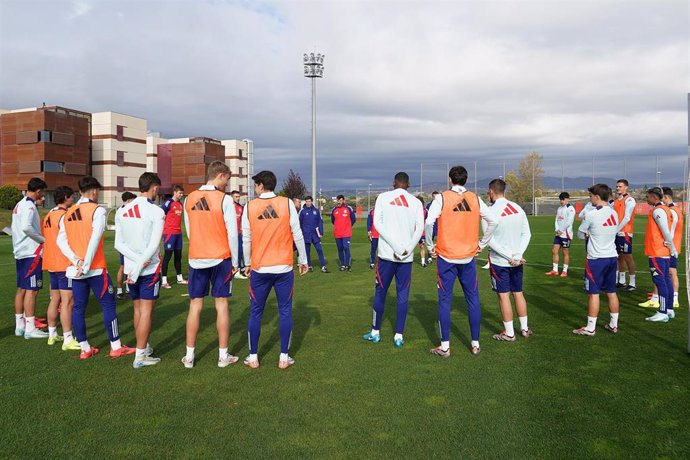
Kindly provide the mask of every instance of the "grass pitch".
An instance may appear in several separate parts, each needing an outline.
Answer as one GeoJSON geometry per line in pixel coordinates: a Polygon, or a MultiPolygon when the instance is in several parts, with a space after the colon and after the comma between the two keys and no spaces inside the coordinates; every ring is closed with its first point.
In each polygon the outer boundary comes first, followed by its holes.
{"type": "MultiPolygon", "coordinates": [[[[531,218],[532,242],[526,255],[525,290],[533,338],[502,344],[489,338],[503,328],[495,296],[491,291],[488,272],[479,270],[483,314],[480,357],[469,355],[469,330],[462,292],[457,284],[452,312],[451,359],[443,360],[428,353],[438,343],[435,268],[415,265],[404,349],[392,347],[395,295],[390,292],[379,344],[366,343],[359,337],[369,329],[375,277],[368,267],[368,244],[363,223],[355,225],[352,273],[313,273],[295,280],[293,354],[297,364],[285,372],[277,369],[279,341],[275,298],[271,295],[264,318],[259,354],[262,367],[253,371],[239,364],[218,369],[214,308],[208,298],[198,339],[196,368],[185,370],[178,360],[184,355],[184,327],[188,303],[183,285],[164,291],[157,306],[151,342],[162,362],[150,368],[133,370],[130,357],[112,361],[104,356],[109,347],[97,303],[89,305],[87,325],[91,343],[102,348],[102,354],[83,363],[71,352],[14,336],[13,300],[15,276],[10,237],[0,237],[0,288],[5,307],[0,318],[0,457],[139,458],[188,457],[389,457],[471,457],[676,458],[689,456],[690,426],[690,358],[686,351],[688,311],[684,289],[678,318],[666,324],[651,324],[643,320],[653,312],[636,306],[652,287],[642,249],[645,216],[636,220],[635,254],[638,267],[638,292],[621,294],[620,332],[616,337],[602,329],[609,316],[603,300],[597,337],[575,337],[570,330],[586,323],[586,294],[582,291],[583,243],[573,243],[570,278],[556,279],[543,276],[550,267],[553,217],[531,218]]],[[[247,356],[248,281],[234,281],[230,353],[247,356]]],[[[131,300],[117,303],[124,343],[134,345],[131,300]]],[[[337,255],[328,225],[324,246],[331,271],[337,269],[337,255]]],[[[118,265],[111,231],[105,240],[112,277],[118,265]]],[[[48,290],[40,292],[38,313],[44,315],[48,290]]]]}

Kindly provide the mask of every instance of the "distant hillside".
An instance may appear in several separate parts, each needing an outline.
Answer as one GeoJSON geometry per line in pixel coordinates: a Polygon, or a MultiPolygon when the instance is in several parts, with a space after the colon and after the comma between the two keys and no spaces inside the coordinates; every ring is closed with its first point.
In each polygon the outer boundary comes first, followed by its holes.
{"type": "MultiPolygon", "coordinates": [[[[592,177],[583,176],[581,177],[568,177],[564,178],[565,191],[586,191],[592,184],[592,177]]],[[[335,196],[341,193],[348,196],[355,195],[356,190],[360,196],[366,196],[367,190],[360,188],[358,189],[323,191],[323,196],[335,196]]],[[[544,178],[544,187],[548,190],[561,190],[561,177],[548,176],[544,178]]],[[[425,183],[424,184],[424,192],[428,194],[435,190],[441,191],[447,188],[447,184],[438,182],[425,183]]],[[[596,182],[609,184],[613,189],[617,178],[607,177],[595,177],[596,182]]],[[[489,182],[494,178],[483,178],[477,180],[477,188],[481,190],[485,190],[489,182]]],[[[631,189],[637,189],[657,185],[652,182],[647,183],[631,182],[631,189]]],[[[684,188],[684,184],[678,183],[665,183],[662,185],[677,189],[684,188]]],[[[412,184],[409,191],[416,194],[419,190],[419,184],[412,184]]],[[[470,189],[474,189],[474,181],[470,180],[466,186],[470,189]]]]}

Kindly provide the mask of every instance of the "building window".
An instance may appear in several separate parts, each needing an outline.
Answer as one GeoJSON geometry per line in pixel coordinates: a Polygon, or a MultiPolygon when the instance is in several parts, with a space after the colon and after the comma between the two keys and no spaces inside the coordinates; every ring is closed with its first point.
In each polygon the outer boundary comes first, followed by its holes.
{"type": "Polygon", "coordinates": [[[38,132],[39,138],[39,142],[51,142],[52,138],[52,131],[43,130],[38,132]]]}
{"type": "Polygon", "coordinates": [[[239,176],[242,176],[243,174],[243,168],[241,167],[239,167],[239,176]]]}
{"type": "Polygon", "coordinates": [[[242,149],[238,149],[239,153],[239,157],[242,158],[243,154],[243,150],[242,149]]]}
{"type": "Polygon", "coordinates": [[[117,191],[120,192],[124,192],[124,183],[125,177],[123,176],[117,176],[117,191]]]}
{"type": "Polygon", "coordinates": [[[41,165],[42,172],[51,173],[63,173],[64,171],[64,163],[59,162],[47,161],[42,161],[42,167],[41,165]]]}
{"type": "Polygon", "coordinates": [[[244,187],[243,185],[239,185],[239,190],[240,194],[244,193],[244,187]]]}
{"type": "Polygon", "coordinates": [[[117,151],[116,162],[117,160],[117,166],[122,167],[124,167],[125,166],[124,161],[124,156],[125,152],[123,151],[117,151]]]}
{"type": "Polygon", "coordinates": [[[116,128],[116,139],[119,141],[123,141],[124,139],[124,126],[120,125],[117,125],[116,128]]]}

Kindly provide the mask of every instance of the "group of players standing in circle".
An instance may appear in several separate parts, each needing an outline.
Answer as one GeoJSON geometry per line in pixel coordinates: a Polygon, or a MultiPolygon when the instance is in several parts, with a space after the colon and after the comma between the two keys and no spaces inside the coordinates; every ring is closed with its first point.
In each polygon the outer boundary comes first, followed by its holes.
{"type": "MultiPolygon", "coordinates": [[[[616,198],[607,184],[597,184],[589,188],[590,202],[586,204],[578,216],[582,221],[577,233],[578,237],[585,240],[587,256],[585,262],[585,289],[589,295],[587,325],[573,331],[577,335],[594,336],[599,309],[599,292],[607,294],[611,320],[603,327],[614,334],[618,332],[619,302],[616,292],[617,288],[629,292],[636,291],[636,269],[633,257],[633,242],[634,220],[637,204],[635,200],[628,192],[629,182],[625,179],[619,179],[616,184],[616,198]],[[626,270],[629,277],[626,285],[626,270]]],[[[666,322],[674,318],[679,305],[678,298],[679,283],[677,270],[678,256],[681,249],[684,220],[683,210],[674,203],[672,189],[668,187],[654,187],[646,190],[646,201],[650,208],[645,235],[644,248],[655,290],[648,300],[637,305],[658,310],[645,320],[653,322],[666,322]]],[[[570,244],[572,239],[575,209],[569,202],[569,195],[564,192],[559,195],[561,203],[556,216],[552,271],[546,272],[546,276],[558,276],[559,249],[563,251],[564,261],[561,277],[567,277],[570,244]]]]}
{"type": "MultiPolygon", "coordinates": [[[[186,352],[181,361],[185,368],[193,368],[200,313],[209,291],[214,300],[219,344],[218,367],[226,367],[240,360],[228,352],[230,321],[228,299],[232,293],[232,277],[249,279],[250,315],[248,325],[249,355],[242,361],[248,368],[259,368],[258,345],[266,299],[273,288],[277,296],[280,336],[279,369],[286,369],[295,363],[289,352],[292,330],[292,307],[295,249],[300,276],[312,271],[310,246],[316,247],[322,272],[328,273],[321,245],[323,221],[310,196],[303,204],[274,194],[277,178],[270,170],[253,175],[257,198],[242,206],[237,192],[223,193],[232,173],[223,162],[212,162],[207,169],[207,183],[189,194],[183,204],[184,189],[176,185],[173,196],[160,207],[154,203],[161,185],[160,177],[147,171],[139,179],[140,197],[131,196],[117,211],[115,219],[115,247],[122,257],[116,293],[107,270],[104,252],[106,210],[97,203],[102,186],[90,175],[79,180],[80,199],[74,203],[74,191],[64,185],[55,189],[56,206],[40,221],[36,204],[42,200],[47,184],[37,177],[29,180],[26,196],[14,208],[12,220],[13,245],[17,271],[16,322],[15,335],[28,339],[47,338],[49,346],[62,341],[62,349],[80,351],[80,359],[89,359],[100,351],[89,343],[86,331],[85,310],[92,292],[101,306],[112,359],[134,354],[134,369],[159,363],[149,343],[154,308],[161,288],[168,288],[167,267],[173,256],[178,284],[187,285],[190,303],[186,324],[186,352]],[[124,281],[134,305],[135,348],[121,343],[115,299],[124,296],[120,279],[124,281]],[[46,333],[35,316],[36,296],[42,287],[42,269],[50,272],[50,300],[46,333]],[[189,281],[183,279],[181,263],[183,217],[189,242],[189,281]],[[57,335],[58,311],[64,335],[57,335]],[[165,255],[160,257],[161,239],[165,255]]],[[[392,190],[380,194],[368,218],[368,232],[372,245],[370,268],[375,269],[376,279],[372,326],[362,339],[379,344],[386,296],[392,281],[396,280],[397,308],[393,345],[403,348],[414,252],[418,244],[428,251],[429,258],[422,252],[422,266],[436,259],[440,344],[430,352],[445,359],[450,356],[450,314],[454,284],[457,278],[464,292],[471,334],[471,354],[479,354],[481,310],[475,257],[487,247],[492,288],[496,292],[505,330],[492,337],[500,341],[516,341],[511,295],[519,321],[519,333],[525,338],[531,337],[523,288],[524,255],[532,235],[523,208],[505,198],[506,184],[502,179],[492,179],[487,190],[491,206],[465,187],[468,171],[460,165],[449,169],[450,189],[436,195],[428,207],[407,191],[410,177],[402,171],[395,175],[392,190]]],[[[622,179],[617,182],[617,199],[605,183],[589,187],[590,201],[582,211],[578,236],[586,241],[585,288],[589,295],[587,325],[572,332],[579,335],[594,336],[601,292],[607,295],[611,319],[604,329],[617,334],[619,306],[615,288],[636,289],[632,246],[635,200],[627,194],[628,181],[622,179]],[[631,281],[624,285],[626,268],[631,281]]],[[[674,318],[678,300],[677,260],[683,224],[683,212],[674,205],[671,189],[647,189],[647,202],[651,207],[644,246],[656,292],[643,306],[659,309],[648,321],[665,322],[674,318]]],[[[564,191],[556,217],[552,275],[567,276],[575,210],[564,191]],[[563,272],[558,272],[558,250],[564,253],[563,272]]],[[[351,271],[350,241],[356,216],[341,194],[331,216],[339,255],[340,271],[351,271]]]]}

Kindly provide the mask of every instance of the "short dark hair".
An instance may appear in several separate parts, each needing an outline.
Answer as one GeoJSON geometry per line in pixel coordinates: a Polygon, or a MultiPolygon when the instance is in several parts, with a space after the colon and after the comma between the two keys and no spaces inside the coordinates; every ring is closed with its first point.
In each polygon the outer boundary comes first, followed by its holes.
{"type": "Polygon", "coordinates": [[[559,195],[559,200],[568,199],[570,198],[570,196],[568,192],[561,192],[559,195]]]}
{"type": "Polygon", "coordinates": [[[344,195],[340,194],[338,196],[337,194],[336,200],[343,199],[345,198],[344,195]]]}
{"type": "Polygon", "coordinates": [[[466,184],[468,175],[467,170],[462,166],[455,166],[450,169],[449,173],[449,177],[453,185],[459,185],[463,186],[466,184]]]}
{"type": "Polygon", "coordinates": [[[158,175],[152,172],[144,172],[139,178],[138,183],[140,192],[148,192],[152,186],[156,185],[161,186],[161,181],[158,175]]]}
{"type": "Polygon", "coordinates": [[[92,176],[85,176],[80,179],[78,185],[79,189],[82,194],[90,190],[95,189],[100,189],[98,190],[104,189],[100,183],[97,179],[92,176]]]}
{"type": "Polygon", "coordinates": [[[226,174],[231,175],[230,169],[223,161],[215,160],[208,165],[207,172],[207,180],[209,181],[214,179],[222,174],[226,174]]]}
{"type": "Polygon", "coordinates": [[[229,193],[231,194],[229,195],[240,194],[240,192],[236,190],[233,190],[229,193]]]}
{"type": "Polygon", "coordinates": [[[618,179],[616,182],[617,184],[620,183],[624,184],[625,186],[629,186],[629,183],[627,179],[618,179]]]}
{"type": "Polygon", "coordinates": [[[58,186],[55,191],[54,194],[55,203],[59,205],[63,203],[73,195],[74,191],[70,187],[66,186],[58,186]]]}
{"type": "Polygon", "coordinates": [[[432,192],[432,196],[440,194],[440,192],[435,190],[435,191],[432,192]]]}
{"type": "Polygon", "coordinates": [[[309,195],[305,197],[305,201],[309,200],[313,201],[313,200],[312,196],[309,195]]]}
{"type": "Polygon", "coordinates": [[[263,185],[264,189],[268,191],[274,191],[277,183],[277,179],[275,175],[272,171],[264,170],[251,177],[255,184],[259,184],[263,185]]]}
{"type": "Polygon", "coordinates": [[[27,190],[30,192],[36,192],[39,190],[44,190],[48,187],[47,186],[46,182],[42,179],[37,177],[32,177],[28,182],[27,186],[27,190]]]}
{"type": "Polygon", "coordinates": [[[182,185],[178,184],[174,184],[173,187],[173,192],[181,191],[184,192],[184,189],[182,185]]]}
{"type": "Polygon", "coordinates": [[[654,187],[649,189],[645,192],[648,194],[651,194],[656,195],[660,200],[663,196],[663,190],[659,187],[654,187]]]}
{"type": "Polygon", "coordinates": [[[602,200],[608,202],[610,196],[611,196],[612,192],[611,188],[607,184],[598,183],[588,188],[589,193],[593,195],[597,196],[602,200]]]}
{"type": "Polygon", "coordinates": [[[409,185],[409,176],[407,173],[403,172],[399,172],[395,174],[394,180],[399,183],[409,185]]]}
{"type": "Polygon", "coordinates": [[[493,179],[489,184],[489,189],[497,193],[503,194],[505,192],[506,186],[506,182],[501,179],[493,179]]]}
{"type": "Polygon", "coordinates": [[[669,197],[673,198],[673,190],[669,187],[662,187],[662,190],[665,196],[669,196],[669,197]]]}
{"type": "Polygon", "coordinates": [[[122,194],[121,197],[123,203],[131,200],[136,198],[136,196],[134,193],[127,191],[122,194]]]}

